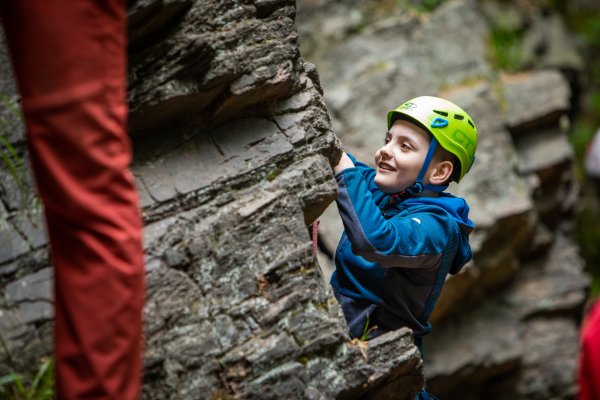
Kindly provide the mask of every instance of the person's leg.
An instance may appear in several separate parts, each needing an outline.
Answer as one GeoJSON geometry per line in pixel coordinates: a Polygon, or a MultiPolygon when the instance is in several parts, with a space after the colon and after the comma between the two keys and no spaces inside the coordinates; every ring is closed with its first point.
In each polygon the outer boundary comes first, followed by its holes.
{"type": "Polygon", "coordinates": [[[366,336],[364,339],[370,340],[387,332],[389,330],[384,330],[377,326],[372,318],[378,306],[363,300],[357,300],[339,293],[334,290],[334,295],[343,311],[348,327],[351,338],[359,338],[366,336]]]}
{"type": "Polygon", "coordinates": [[[577,400],[590,400],[600,398],[600,303],[596,303],[583,325],[581,332],[581,353],[579,362],[578,381],[579,391],[577,400]]]}
{"type": "Polygon", "coordinates": [[[137,193],[128,167],[131,159],[131,147],[126,132],[127,107],[125,90],[126,62],[125,1],[101,0],[95,1],[20,0],[0,2],[0,11],[22,99],[30,154],[39,193],[44,203],[55,272],[55,352],[57,372],[57,398],[92,398],[137,399],[140,385],[142,333],[141,313],[143,305],[144,283],[143,255],[137,193]]]}

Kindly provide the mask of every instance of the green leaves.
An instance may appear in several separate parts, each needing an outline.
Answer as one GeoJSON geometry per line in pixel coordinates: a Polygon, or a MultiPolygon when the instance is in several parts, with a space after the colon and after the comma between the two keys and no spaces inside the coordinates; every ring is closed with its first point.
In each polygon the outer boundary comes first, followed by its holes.
{"type": "Polygon", "coordinates": [[[50,358],[44,360],[36,374],[32,380],[19,373],[13,372],[1,377],[0,378],[0,398],[10,400],[49,400],[54,398],[53,360],[50,358]]]}
{"type": "Polygon", "coordinates": [[[363,328],[363,330],[359,339],[361,341],[367,341],[369,337],[369,334],[374,330],[378,328],[377,325],[371,326],[370,325],[370,315],[368,314],[367,313],[365,325],[363,328]]]}
{"type": "Polygon", "coordinates": [[[526,55],[522,48],[522,33],[512,30],[512,28],[506,28],[501,26],[497,26],[490,31],[489,42],[490,52],[490,56],[492,63],[497,69],[507,71],[517,71],[523,69],[526,63],[527,59],[526,55]]]}
{"type": "Polygon", "coordinates": [[[43,358],[39,368],[32,378],[31,374],[15,372],[19,369],[26,369],[22,366],[18,366],[16,361],[12,356],[4,340],[0,336],[0,345],[5,352],[6,362],[13,371],[3,376],[0,376],[0,399],[7,400],[50,400],[54,398],[54,364],[52,358],[43,358]]]}

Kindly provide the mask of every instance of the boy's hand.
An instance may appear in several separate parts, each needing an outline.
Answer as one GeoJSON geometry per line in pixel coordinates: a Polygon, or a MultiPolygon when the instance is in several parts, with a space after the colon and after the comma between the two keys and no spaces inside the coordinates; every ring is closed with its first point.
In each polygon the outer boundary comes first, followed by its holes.
{"type": "Polygon", "coordinates": [[[333,169],[335,174],[339,173],[348,168],[351,168],[355,166],[351,159],[349,157],[345,152],[343,152],[339,162],[333,169]]]}
{"type": "Polygon", "coordinates": [[[332,168],[339,163],[341,157],[344,151],[342,144],[338,137],[335,134],[331,133],[327,135],[327,145],[328,145],[325,149],[326,152],[323,154],[327,157],[332,168]]]}

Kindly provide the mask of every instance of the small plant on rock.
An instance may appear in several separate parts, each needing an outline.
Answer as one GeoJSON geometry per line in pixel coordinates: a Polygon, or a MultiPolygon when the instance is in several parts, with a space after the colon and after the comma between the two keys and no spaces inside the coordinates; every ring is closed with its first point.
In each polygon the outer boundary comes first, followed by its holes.
{"type": "Polygon", "coordinates": [[[0,398],[7,400],[50,400],[54,398],[54,376],[53,359],[50,357],[46,357],[41,360],[38,370],[33,374],[22,372],[16,372],[25,370],[24,366],[18,364],[12,356],[4,340],[0,336],[0,344],[4,350],[5,354],[5,359],[11,371],[7,374],[0,377],[0,398]]]}

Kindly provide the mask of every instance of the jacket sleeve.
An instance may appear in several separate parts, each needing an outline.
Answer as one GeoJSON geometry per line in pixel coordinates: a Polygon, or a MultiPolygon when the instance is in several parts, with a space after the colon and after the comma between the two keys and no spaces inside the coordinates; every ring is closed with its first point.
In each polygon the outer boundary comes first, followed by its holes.
{"type": "Polygon", "coordinates": [[[447,240],[445,234],[448,229],[448,216],[439,213],[427,212],[414,213],[407,216],[396,216],[390,219],[386,219],[373,199],[373,195],[368,187],[364,174],[360,167],[347,169],[337,174],[336,179],[339,186],[339,193],[337,201],[339,212],[354,253],[368,260],[377,262],[384,267],[418,268],[423,269],[436,267],[441,261],[447,240]]]}
{"type": "Polygon", "coordinates": [[[360,172],[363,177],[369,191],[378,190],[376,184],[375,186],[374,180],[376,173],[375,169],[359,161],[351,154],[347,153],[347,154],[354,164],[356,169],[360,172]]]}

